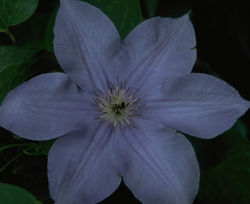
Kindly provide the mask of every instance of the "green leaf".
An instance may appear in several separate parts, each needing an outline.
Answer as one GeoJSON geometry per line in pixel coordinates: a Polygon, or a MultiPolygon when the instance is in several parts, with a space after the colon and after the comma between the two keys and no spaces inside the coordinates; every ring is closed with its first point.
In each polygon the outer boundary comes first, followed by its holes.
{"type": "Polygon", "coordinates": [[[149,18],[151,18],[155,16],[155,13],[158,2],[158,0],[145,0],[146,8],[147,6],[148,14],[149,18]]]}
{"type": "MultiPolygon", "coordinates": [[[[222,194],[223,195],[234,204],[239,204],[237,203],[245,204],[249,204],[250,202],[249,192],[250,182],[250,152],[248,149],[248,154],[243,152],[239,152],[239,153],[235,155],[230,157],[219,165],[219,166],[216,170],[215,174],[218,179],[218,183],[220,187],[222,194]]],[[[250,146],[247,147],[250,148],[250,146]]]]}
{"type": "Polygon", "coordinates": [[[45,37],[46,49],[46,50],[51,51],[53,52],[54,50],[53,43],[54,37],[53,28],[54,30],[55,20],[59,7],[59,5],[58,5],[51,15],[49,20],[47,24],[45,37]]]}
{"type": "Polygon", "coordinates": [[[39,0],[0,0],[0,32],[6,32],[10,26],[16,25],[21,23],[28,19],[35,11],[38,5],[39,0]]]}
{"type": "Polygon", "coordinates": [[[248,131],[246,126],[241,119],[238,119],[234,125],[233,126],[233,127],[226,131],[224,134],[230,135],[232,136],[236,135],[241,136],[241,137],[246,139],[247,137],[248,139],[248,131]]]}
{"type": "Polygon", "coordinates": [[[37,53],[38,55],[38,51],[20,48],[15,46],[0,46],[0,60],[1,58],[0,65],[0,104],[9,91],[10,91],[22,83],[33,75],[35,71],[30,71],[31,64],[35,62],[38,58],[37,53]]]}
{"type": "Polygon", "coordinates": [[[57,139],[53,139],[51,140],[41,141],[39,142],[39,146],[44,154],[47,155],[48,155],[50,150],[52,146],[56,140],[57,139]]]}
{"type": "Polygon", "coordinates": [[[123,0],[125,1],[117,0],[104,0],[106,1],[100,0],[85,0],[85,2],[87,2],[97,7],[102,10],[102,12],[106,14],[112,21],[116,27],[120,35],[122,40],[124,39],[131,30],[141,22],[142,18],[139,0],[123,0]]]}
{"type": "Polygon", "coordinates": [[[200,188],[198,197],[204,202],[201,203],[208,204],[212,203],[215,204],[225,203],[234,204],[246,204],[250,203],[249,191],[250,179],[250,142],[246,139],[244,139],[238,136],[231,136],[227,135],[225,138],[225,144],[228,150],[225,153],[226,157],[219,164],[214,167],[206,169],[201,169],[201,177],[200,188]]]}
{"type": "Polygon", "coordinates": [[[39,201],[37,201],[37,199],[31,194],[25,190],[17,186],[12,185],[3,183],[0,183],[0,203],[3,204],[43,204],[39,201]]]}
{"type": "MultiPolygon", "coordinates": [[[[120,35],[122,41],[130,31],[140,23],[142,19],[140,5],[138,0],[128,0],[124,1],[118,0],[105,0],[107,1],[99,0],[82,0],[85,2],[89,3],[94,6],[102,10],[103,14],[104,13],[109,17],[116,27],[120,35]]],[[[53,31],[56,16],[58,9],[57,7],[51,16],[51,17],[47,25],[46,32],[46,36],[45,40],[46,44],[46,49],[49,51],[53,51],[53,40],[54,36],[53,31]]]]}

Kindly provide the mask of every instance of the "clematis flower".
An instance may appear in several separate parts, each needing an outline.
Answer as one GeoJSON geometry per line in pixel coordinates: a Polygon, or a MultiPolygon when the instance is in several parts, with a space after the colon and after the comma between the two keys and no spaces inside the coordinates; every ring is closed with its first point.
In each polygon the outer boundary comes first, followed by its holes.
{"type": "Polygon", "coordinates": [[[180,132],[186,133],[199,138],[212,138],[230,128],[234,123],[249,108],[250,103],[241,98],[237,91],[226,83],[212,76],[194,73],[190,73],[196,59],[196,45],[194,29],[187,14],[178,19],[162,18],[158,17],[147,20],[140,24],[121,43],[118,32],[112,22],[98,9],[86,3],[75,0],[61,0],[61,5],[57,15],[54,31],[55,35],[54,46],[56,56],[65,73],[51,73],[38,76],[21,85],[9,93],[0,108],[0,125],[16,134],[28,139],[37,140],[46,140],[59,137],[52,147],[48,157],[48,173],[51,197],[59,204],[90,204],[99,202],[114,192],[119,185],[122,179],[127,186],[142,203],[150,204],[154,203],[161,204],[191,204],[198,190],[199,176],[199,169],[192,146],[180,132]]]}

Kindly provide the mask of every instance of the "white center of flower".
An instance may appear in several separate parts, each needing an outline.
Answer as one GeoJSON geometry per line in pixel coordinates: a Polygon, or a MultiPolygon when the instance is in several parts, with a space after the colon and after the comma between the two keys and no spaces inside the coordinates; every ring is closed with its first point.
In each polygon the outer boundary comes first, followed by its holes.
{"type": "Polygon", "coordinates": [[[127,124],[135,128],[136,128],[129,120],[130,117],[135,116],[141,116],[138,114],[133,113],[140,108],[141,108],[146,105],[144,104],[140,106],[136,106],[137,101],[138,102],[146,96],[139,98],[134,98],[135,94],[137,93],[139,89],[138,89],[132,94],[129,93],[130,89],[130,85],[127,89],[126,84],[126,80],[125,83],[119,82],[118,77],[117,79],[117,85],[116,89],[115,87],[111,82],[107,82],[107,86],[108,94],[106,94],[102,91],[98,89],[98,92],[93,91],[97,97],[93,99],[95,103],[91,105],[93,105],[98,107],[101,113],[100,117],[93,119],[101,119],[100,123],[104,122],[105,121],[109,121],[109,128],[111,125],[115,128],[116,128],[118,124],[123,126],[125,130],[126,123],[127,124]]]}

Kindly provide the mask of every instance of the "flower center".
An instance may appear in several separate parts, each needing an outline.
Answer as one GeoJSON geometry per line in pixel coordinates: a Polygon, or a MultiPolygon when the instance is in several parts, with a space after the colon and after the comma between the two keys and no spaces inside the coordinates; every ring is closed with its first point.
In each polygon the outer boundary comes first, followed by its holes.
{"type": "Polygon", "coordinates": [[[114,86],[111,82],[107,82],[107,88],[108,94],[106,94],[98,88],[98,92],[94,92],[97,98],[93,98],[94,104],[91,104],[99,108],[99,112],[103,113],[97,118],[93,118],[96,119],[101,119],[100,123],[104,122],[105,121],[109,121],[109,128],[112,124],[115,130],[118,124],[123,126],[125,130],[126,123],[127,124],[135,128],[136,128],[129,120],[130,117],[135,116],[140,116],[139,114],[133,113],[140,108],[141,108],[147,104],[144,104],[140,106],[136,106],[136,103],[140,101],[142,99],[146,97],[146,94],[145,96],[140,98],[136,98],[134,97],[136,93],[137,93],[139,89],[138,89],[132,94],[129,93],[130,89],[130,85],[127,89],[126,84],[126,80],[124,84],[123,85],[123,81],[119,82],[119,80],[117,77],[117,87],[114,86]]]}

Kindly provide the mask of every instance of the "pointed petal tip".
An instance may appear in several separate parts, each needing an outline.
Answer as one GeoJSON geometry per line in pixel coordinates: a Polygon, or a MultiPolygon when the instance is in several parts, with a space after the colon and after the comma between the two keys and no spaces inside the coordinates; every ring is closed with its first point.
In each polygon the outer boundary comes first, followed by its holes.
{"type": "Polygon", "coordinates": [[[213,76],[204,74],[192,73],[172,80],[166,81],[163,85],[150,91],[152,94],[147,97],[148,102],[144,109],[145,110],[144,117],[147,117],[154,121],[158,121],[167,126],[193,136],[206,139],[214,137],[224,132],[233,126],[237,119],[243,115],[250,108],[250,102],[245,100],[240,96],[238,91],[225,82],[213,76]],[[156,110],[155,107],[159,107],[156,110]]]}
{"type": "Polygon", "coordinates": [[[198,191],[199,175],[199,170],[198,163],[195,156],[195,153],[189,141],[184,136],[169,128],[165,128],[157,123],[144,120],[136,120],[137,129],[128,129],[126,134],[121,130],[116,131],[119,133],[120,139],[116,141],[117,145],[117,155],[120,160],[121,171],[123,176],[124,182],[132,192],[142,203],[149,204],[156,203],[160,204],[167,203],[183,203],[187,204],[192,203],[198,191]]]}
{"type": "Polygon", "coordinates": [[[58,139],[51,148],[48,159],[48,176],[51,196],[58,204],[67,203],[90,203],[92,204],[100,202],[114,192],[118,187],[121,181],[121,177],[117,173],[117,169],[119,165],[116,161],[116,156],[113,150],[113,137],[108,137],[107,127],[103,128],[97,127],[96,123],[94,123],[89,125],[85,131],[74,131],[58,139]]]}
{"type": "Polygon", "coordinates": [[[91,4],[77,0],[61,0],[61,5],[57,14],[54,30],[55,37],[54,38],[54,46],[55,54],[59,63],[66,73],[83,89],[89,92],[105,85],[106,81],[113,76],[113,72],[110,72],[110,69],[115,68],[116,62],[119,54],[120,42],[120,37],[118,32],[112,21],[98,8],[91,5],[91,4]]]}
{"type": "MultiPolygon", "coordinates": [[[[0,125],[10,131],[26,139],[39,140],[46,140],[58,137],[69,132],[77,129],[83,125],[84,118],[89,120],[88,114],[82,113],[85,111],[84,106],[90,98],[86,92],[80,91],[76,84],[64,73],[51,73],[47,74],[43,74],[33,78],[19,86],[8,94],[0,107],[0,125]]],[[[89,107],[88,111],[92,109],[89,107]]]]}
{"type": "Polygon", "coordinates": [[[194,28],[189,18],[188,14],[187,14],[179,18],[175,18],[155,17],[144,21],[131,31],[122,43],[122,50],[117,71],[118,77],[122,79],[129,79],[129,81],[133,86],[140,87],[140,90],[151,88],[160,84],[165,80],[175,78],[190,73],[194,65],[196,58],[196,41],[194,28]],[[145,66],[147,70],[145,73],[145,66]]]}

